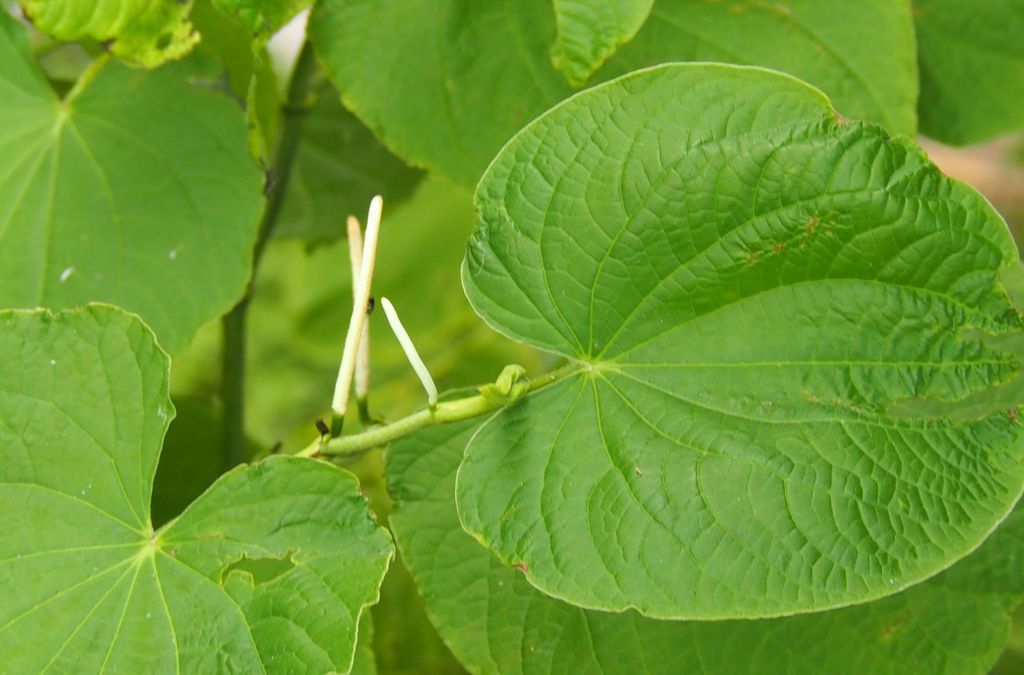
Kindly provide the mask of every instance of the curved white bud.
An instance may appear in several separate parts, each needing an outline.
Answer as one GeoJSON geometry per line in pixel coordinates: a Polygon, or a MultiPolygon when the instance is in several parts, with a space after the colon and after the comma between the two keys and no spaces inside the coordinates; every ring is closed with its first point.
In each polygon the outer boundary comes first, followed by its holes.
{"type": "Polygon", "coordinates": [[[399,342],[410,364],[420,380],[428,396],[428,402],[431,407],[436,405],[438,398],[437,388],[426,366],[419,355],[409,335],[401,322],[393,305],[386,297],[381,297],[381,304],[390,326],[399,342]]]}

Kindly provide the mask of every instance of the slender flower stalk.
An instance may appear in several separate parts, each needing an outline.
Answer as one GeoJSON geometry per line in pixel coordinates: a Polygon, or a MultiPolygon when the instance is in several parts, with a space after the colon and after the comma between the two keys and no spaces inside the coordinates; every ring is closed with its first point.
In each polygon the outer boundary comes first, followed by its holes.
{"type": "Polygon", "coordinates": [[[358,278],[354,291],[354,301],[332,403],[333,417],[331,427],[332,436],[337,436],[341,432],[355,369],[358,346],[366,319],[373,274],[375,266],[375,259],[382,212],[382,198],[375,195],[370,204],[358,278]]]}
{"type": "Polygon", "coordinates": [[[419,355],[408,333],[401,322],[393,305],[387,298],[381,297],[381,303],[389,323],[405,354],[410,364],[420,380],[427,394],[429,407],[433,408],[437,405],[438,395],[436,386],[426,366],[419,355]]]}

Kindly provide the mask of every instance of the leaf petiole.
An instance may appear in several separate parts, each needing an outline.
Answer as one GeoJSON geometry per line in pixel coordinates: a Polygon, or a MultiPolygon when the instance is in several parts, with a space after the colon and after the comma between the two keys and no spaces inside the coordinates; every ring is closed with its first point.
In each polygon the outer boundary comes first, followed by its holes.
{"type": "Polygon", "coordinates": [[[81,73],[70,90],[66,94],[61,103],[63,107],[67,106],[77,98],[88,86],[96,76],[110,60],[110,53],[104,52],[96,57],[81,73]]]}

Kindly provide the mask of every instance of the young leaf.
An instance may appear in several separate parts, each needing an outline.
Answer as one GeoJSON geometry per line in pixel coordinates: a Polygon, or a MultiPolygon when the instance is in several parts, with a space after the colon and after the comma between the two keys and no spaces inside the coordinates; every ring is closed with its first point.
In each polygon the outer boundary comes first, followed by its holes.
{"type": "Polygon", "coordinates": [[[954,405],[1019,373],[1019,357],[989,344],[996,334],[1019,334],[1021,321],[998,278],[1020,263],[1004,222],[975,191],[942,176],[917,147],[874,126],[838,120],[822,93],[785,75],[748,67],[674,64],[645,70],[582,93],[539,118],[502,149],[477,188],[478,228],[467,248],[463,285],[476,311],[501,333],[578,361],[582,370],[494,417],[469,443],[457,486],[463,526],[543,591],[582,606],[672,618],[753,618],[827,609],[883,597],[931,576],[973,550],[1008,512],[1024,486],[1022,424],[1012,410],[992,405],[972,420],[921,412],[907,402],[954,405]]]}
{"type": "Polygon", "coordinates": [[[941,141],[961,145],[982,141],[1004,133],[1024,128],[1024,27],[1024,0],[1007,0],[995,3],[966,3],[955,0],[914,0],[914,11],[918,40],[921,83],[919,108],[922,132],[941,141]]]}
{"type": "Polygon", "coordinates": [[[169,672],[347,672],[351,665],[359,615],[375,598],[392,553],[389,535],[373,523],[353,475],[324,463],[280,456],[229,471],[166,527],[153,532],[148,506],[161,443],[173,412],[167,393],[169,359],[138,318],[106,305],[58,313],[9,311],[0,315],[0,508],[6,515],[0,526],[0,640],[5,646],[4,665],[14,672],[72,671],[169,672]]]}
{"type": "Polygon", "coordinates": [[[198,39],[188,19],[192,0],[93,0],[89,2],[78,0],[19,0],[26,15],[40,31],[60,40],[71,41],[91,38],[105,43],[111,52],[121,58],[136,65],[153,68],[168,60],[179,58],[189,52],[198,39]]]}
{"type": "MultiPolygon", "coordinates": [[[[463,183],[474,184],[495,154],[514,133],[541,112],[573,93],[565,77],[551,62],[551,49],[556,41],[555,13],[549,0],[463,2],[458,0],[322,0],[313,8],[309,29],[318,53],[347,106],[397,154],[413,164],[437,170],[463,183]]],[[[907,0],[865,0],[849,4],[827,0],[743,3],[678,0],[656,3],[641,31],[594,76],[597,82],[639,67],[670,61],[719,61],[774,67],[806,80],[832,96],[839,110],[848,117],[879,122],[895,132],[912,134],[916,127],[917,78],[912,21],[907,0]]]]}
{"type": "Polygon", "coordinates": [[[794,675],[893,673],[904,675],[972,675],[987,672],[1005,643],[1009,624],[1008,613],[1024,596],[1024,512],[1015,512],[978,551],[937,577],[894,596],[867,604],[818,614],[754,621],[688,622],[655,621],[632,612],[613,614],[579,609],[538,592],[525,581],[520,571],[506,567],[461,530],[454,502],[455,476],[464,448],[480,421],[430,428],[393,444],[387,451],[388,484],[398,503],[390,520],[404,561],[411,567],[432,620],[452,650],[471,672],[504,674],[578,672],[732,675],[743,673],[794,675]]]}
{"type": "Polygon", "coordinates": [[[648,17],[655,0],[554,0],[558,33],[556,42],[552,50],[552,61],[556,68],[564,73],[573,86],[582,86],[619,47],[634,37],[648,17]]]}
{"type": "Polygon", "coordinates": [[[379,194],[385,197],[389,210],[409,197],[423,173],[409,167],[387,150],[360,121],[342,106],[338,93],[333,87],[325,86],[304,123],[303,134],[275,235],[282,238],[303,238],[310,241],[329,241],[344,237],[344,214],[363,214],[371,198],[379,194]]]}
{"type": "Polygon", "coordinates": [[[229,309],[243,292],[247,280],[262,202],[262,177],[247,155],[242,111],[230,99],[187,76],[186,64],[177,64],[146,73],[110,63],[71,99],[58,100],[32,62],[22,26],[0,11],[0,94],[6,102],[0,109],[0,155],[8,159],[0,177],[0,307],[65,307],[95,300],[111,302],[139,313],[156,331],[163,346],[173,352],[181,350],[199,326],[229,309]]]}

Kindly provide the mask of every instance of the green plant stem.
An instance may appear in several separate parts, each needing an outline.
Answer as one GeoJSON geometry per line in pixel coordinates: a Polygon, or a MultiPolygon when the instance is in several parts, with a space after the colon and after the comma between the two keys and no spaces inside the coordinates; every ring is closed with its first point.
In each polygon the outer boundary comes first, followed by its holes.
{"type": "Polygon", "coordinates": [[[305,118],[310,106],[309,99],[313,85],[316,61],[310,44],[307,40],[300,51],[282,107],[283,126],[272,164],[270,189],[253,252],[252,272],[249,285],[242,299],[222,320],[222,364],[221,397],[224,407],[222,449],[223,462],[227,468],[245,461],[245,364],[247,311],[252,293],[252,283],[264,251],[278,220],[297,153],[305,118]]]}
{"type": "Polygon", "coordinates": [[[226,469],[245,461],[245,426],[244,403],[246,332],[248,296],[222,319],[221,396],[224,405],[223,418],[223,461],[226,469]]]}
{"type": "Polygon", "coordinates": [[[306,41],[300,51],[289,86],[285,101],[282,105],[283,125],[273,162],[273,170],[275,174],[254,250],[254,267],[257,265],[275,227],[283,205],[302,134],[305,119],[311,107],[310,100],[315,78],[316,66],[316,59],[310,42],[306,41]]]}
{"type": "MultiPolygon", "coordinates": [[[[381,446],[426,427],[460,421],[479,416],[510,405],[523,396],[516,396],[504,399],[492,396],[476,395],[464,398],[439,402],[436,406],[423,409],[389,424],[370,428],[357,434],[330,439],[318,439],[296,454],[302,457],[323,456],[336,457],[357,454],[381,446]]],[[[573,363],[530,380],[525,395],[582,370],[581,364],[573,363]]]]}

